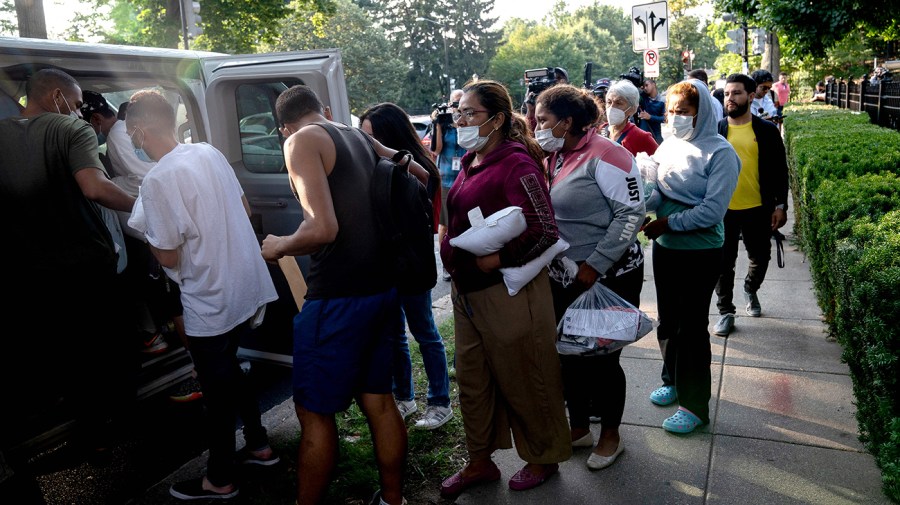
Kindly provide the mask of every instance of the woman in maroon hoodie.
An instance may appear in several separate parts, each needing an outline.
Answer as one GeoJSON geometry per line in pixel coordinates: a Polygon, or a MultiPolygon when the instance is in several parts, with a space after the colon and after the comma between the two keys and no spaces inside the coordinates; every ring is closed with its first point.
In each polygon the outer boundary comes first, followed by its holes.
{"type": "Polygon", "coordinates": [[[510,489],[521,490],[537,487],[558,470],[558,463],[569,459],[572,451],[562,392],[560,365],[555,346],[557,334],[548,274],[546,268],[514,296],[509,295],[499,268],[519,266],[537,257],[559,239],[541,164],[544,152],[530,136],[524,119],[512,111],[512,100],[503,84],[482,80],[467,85],[454,118],[458,126],[458,143],[469,151],[462,159],[462,169],[448,195],[448,232],[441,245],[441,257],[452,277],[456,343],[456,367],[469,464],[442,483],[441,492],[445,497],[454,496],[473,485],[500,479],[500,471],[490,458],[494,450],[512,447],[511,431],[518,454],[527,464],[508,480],[510,489]],[[471,227],[468,212],[478,206],[485,217],[509,206],[522,207],[528,228],[497,252],[480,258],[448,243],[471,227]]]}

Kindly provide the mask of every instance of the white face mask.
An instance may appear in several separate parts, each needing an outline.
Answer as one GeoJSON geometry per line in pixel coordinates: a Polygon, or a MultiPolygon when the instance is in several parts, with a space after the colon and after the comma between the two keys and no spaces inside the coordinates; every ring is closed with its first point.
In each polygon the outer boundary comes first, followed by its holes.
{"type": "Polygon", "coordinates": [[[554,152],[558,151],[562,148],[565,141],[565,136],[558,138],[553,135],[553,130],[560,124],[561,120],[553,127],[549,129],[535,130],[535,138],[542,149],[546,152],[554,152]]]}
{"type": "Polygon", "coordinates": [[[615,107],[610,107],[607,111],[607,118],[610,125],[617,126],[623,124],[626,120],[628,116],[625,111],[615,107]]]}
{"type": "Polygon", "coordinates": [[[491,133],[486,136],[480,136],[479,131],[481,126],[492,120],[496,116],[493,116],[480,125],[474,126],[457,127],[457,141],[458,145],[469,151],[472,151],[476,152],[482,149],[488,141],[490,137],[496,129],[492,130],[491,133]]]}
{"type": "MultiPolygon", "coordinates": [[[[62,97],[66,105],[69,112],[68,111],[68,116],[78,119],[78,117],[77,113],[73,111],[69,105],[65,96],[61,94],[62,97]]],[[[54,104],[55,104],[59,114],[61,114],[61,109],[59,108],[59,104],[54,99],[54,104]]]]}
{"type": "Polygon", "coordinates": [[[672,134],[676,137],[687,141],[691,136],[694,130],[693,121],[696,116],[673,115],[672,120],[672,134]]]}

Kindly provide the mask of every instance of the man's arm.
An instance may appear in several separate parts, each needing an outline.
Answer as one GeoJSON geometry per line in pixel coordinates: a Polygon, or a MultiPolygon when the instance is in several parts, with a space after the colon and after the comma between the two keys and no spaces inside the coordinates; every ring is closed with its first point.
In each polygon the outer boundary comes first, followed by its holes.
{"type": "Polygon", "coordinates": [[[82,192],[88,199],[106,207],[115,210],[131,212],[136,199],[130,196],[108,179],[101,169],[97,168],[85,168],[75,172],[74,176],[82,192]]]}
{"type": "Polygon", "coordinates": [[[311,124],[289,137],[285,142],[286,166],[303,211],[303,220],[297,230],[289,236],[267,236],[262,243],[262,256],[268,261],[274,261],[286,255],[296,256],[309,254],[334,241],[337,235],[339,227],[336,217],[327,177],[334,166],[336,152],[333,140],[323,128],[311,124]]]}
{"type": "Polygon", "coordinates": [[[154,256],[161,265],[167,268],[176,269],[178,265],[178,254],[177,250],[161,249],[157,248],[152,245],[148,244],[154,256]]]}

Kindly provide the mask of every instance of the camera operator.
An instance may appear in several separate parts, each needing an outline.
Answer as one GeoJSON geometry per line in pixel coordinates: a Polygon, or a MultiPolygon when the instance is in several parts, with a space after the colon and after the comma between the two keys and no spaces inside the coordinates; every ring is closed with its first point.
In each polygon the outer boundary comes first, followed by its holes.
{"type": "MultiPolygon", "coordinates": [[[[560,67],[551,68],[547,67],[547,76],[536,79],[529,79],[528,88],[523,106],[523,113],[525,116],[533,134],[537,124],[535,116],[535,105],[537,97],[541,92],[550,87],[557,84],[565,84],[569,83],[568,74],[564,68],[560,67]]],[[[526,79],[528,79],[528,74],[534,71],[526,71],[526,79]]]]}
{"type": "MultiPolygon", "coordinates": [[[[438,243],[442,241],[447,230],[447,195],[460,170],[460,161],[466,150],[458,145],[456,125],[452,122],[452,114],[456,112],[458,105],[463,93],[462,89],[454,89],[450,95],[450,99],[448,103],[436,105],[433,115],[432,152],[437,154],[437,163],[441,176],[441,210],[439,218],[438,243]]],[[[445,268],[442,273],[442,280],[450,281],[450,276],[445,268]]]]}

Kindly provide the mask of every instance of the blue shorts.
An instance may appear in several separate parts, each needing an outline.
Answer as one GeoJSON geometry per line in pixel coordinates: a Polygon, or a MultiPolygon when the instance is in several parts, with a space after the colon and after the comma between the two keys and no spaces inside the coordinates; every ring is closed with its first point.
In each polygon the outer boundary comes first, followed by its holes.
{"type": "Polygon", "coordinates": [[[346,410],[356,396],[362,393],[390,394],[392,390],[392,356],[396,335],[402,333],[399,300],[395,288],[386,292],[370,296],[307,300],[294,320],[294,342],[293,375],[294,402],[309,411],[321,414],[330,414],[346,410]]]}

